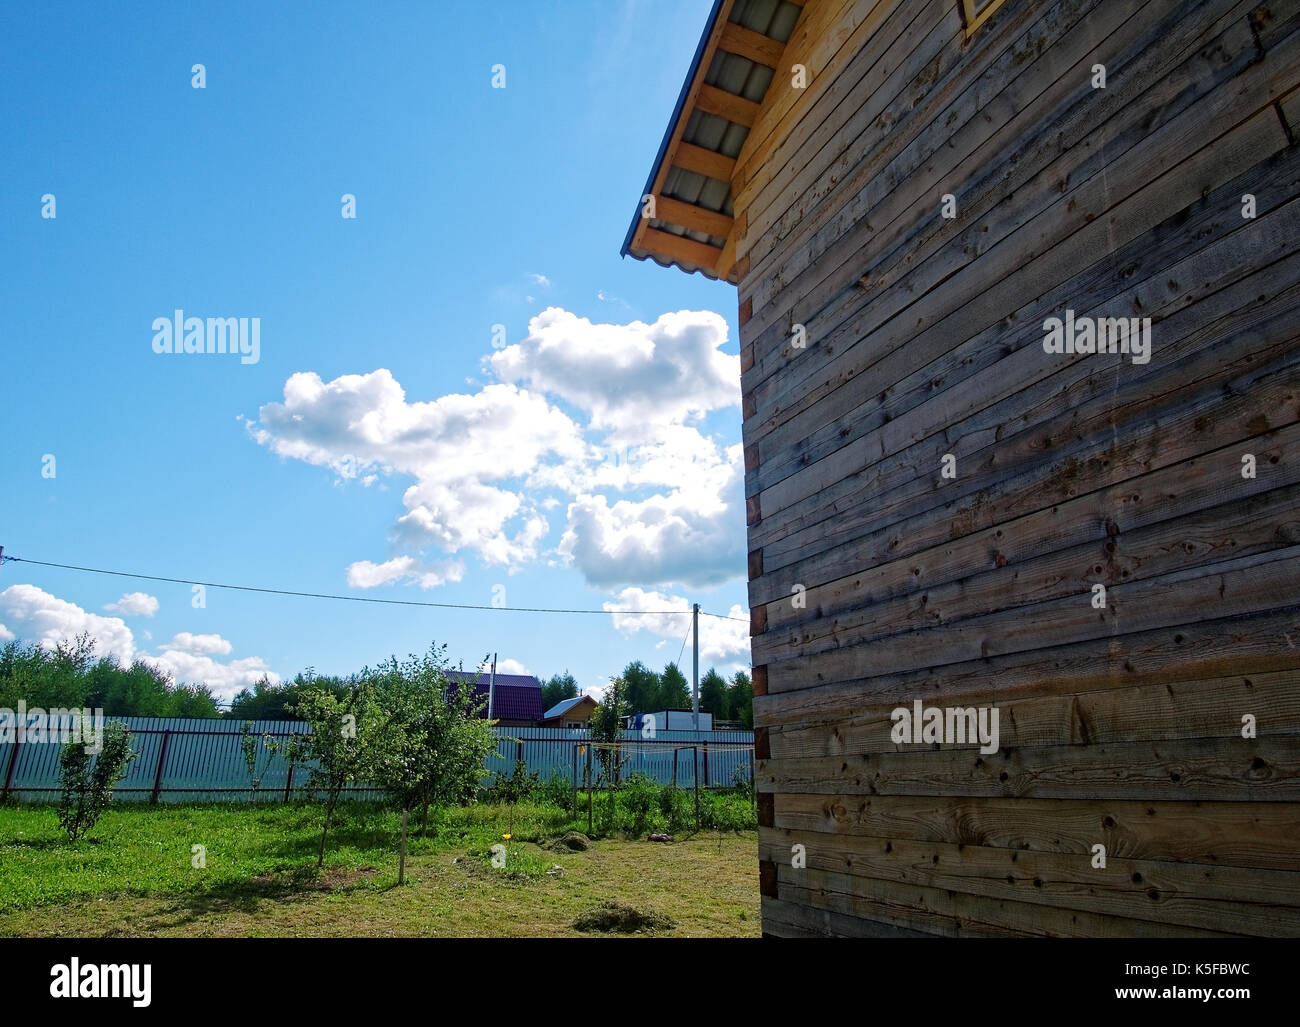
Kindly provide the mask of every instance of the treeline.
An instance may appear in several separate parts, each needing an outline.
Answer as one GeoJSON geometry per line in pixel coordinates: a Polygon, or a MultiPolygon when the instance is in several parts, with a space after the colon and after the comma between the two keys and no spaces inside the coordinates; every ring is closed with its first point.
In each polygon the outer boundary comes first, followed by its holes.
{"type": "MultiPolygon", "coordinates": [[[[218,718],[225,716],[239,720],[301,720],[295,710],[308,692],[326,692],[340,698],[356,687],[358,676],[318,675],[310,668],[278,686],[263,680],[237,694],[224,714],[208,687],[174,683],[167,674],[138,659],[126,668],[107,656],[95,656],[95,644],[85,633],[50,650],[34,642],[9,641],[0,646],[0,708],[17,709],[20,700],[29,708],[102,708],[107,716],[218,718]]],[[[659,673],[634,660],[621,672],[629,709],[636,713],[691,707],[689,679],[673,661],[659,673]]],[[[700,678],[700,709],[720,720],[737,721],[753,727],[752,688],[749,676],[741,670],[730,681],[712,668],[700,678]]],[[[567,670],[542,682],[543,710],[579,694],[576,679],[567,670]]]]}
{"type": "MultiPolygon", "coordinates": [[[[634,713],[690,708],[692,704],[690,682],[675,662],[668,663],[662,672],[657,673],[637,660],[627,665],[620,676],[625,690],[624,694],[629,710],[634,713]]],[[[753,696],[750,676],[739,670],[730,681],[711,667],[700,679],[700,711],[711,713],[716,720],[739,721],[747,728],[753,727],[753,696]]],[[[562,700],[578,696],[577,682],[567,670],[563,674],[555,675],[543,683],[542,694],[543,707],[546,711],[562,700]]]]}
{"type": "Polygon", "coordinates": [[[96,657],[94,642],[84,633],[72,641],[60,643],[52,650],[35,643],[12,640],[0,646],[0,707],[16,710],[21,701],[29,709],[79,708],[102,709],[111,716],[214,718],[221,716],[216,699],[207,687],[173,683],[168,675],[139,660],[125,668],[108,656],[96,657]]]}

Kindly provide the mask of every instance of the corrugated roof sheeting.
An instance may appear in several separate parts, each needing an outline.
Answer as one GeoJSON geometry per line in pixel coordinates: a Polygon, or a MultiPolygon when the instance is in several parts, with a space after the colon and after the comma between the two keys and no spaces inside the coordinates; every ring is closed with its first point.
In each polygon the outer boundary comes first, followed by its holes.
{"type": "MultiPolygon", "coordinates": [[[[673,156],[665,151],[678,117],[687,118],[680,140],[733,159],[739,155],[750,128],[698,109],[683,110],[681,100],[670,125],[646,188],[651,188],[659,170],[659,163],[673,156]]],[[[775,75],[774,69],[719,48],[710,55],[704,83],[756,103],[761,103],[775,75]]],[[[731,217],[734,213],[730,183],[682,167],[669,166],[659,194],[731,217]]],[[[783,0],[736,0],[731,9],[727,20],[783,43],[789,39],[803,7],[783,0]]],[[[640,207],[626,238],[623,251],[639,259],[648,258],[665,267],[676,266],[688,272],[700,271],[712,279],[719,276],[712,270],[678,259],[664,258],[642,247],[631,248],[640,216],[640,207]]],[[[652,217],[650,227],[720,249],[726,245],[727,239],[652,217]]],[[[712,30],[720,6],[715,6],[696,57],[697,62],[704,56],[703,47],[712,30]]],[[[682,93],[683,100],[698,69],[694,63],[682,93]]]]}
{"type": "Polygon", "coordinates": [[[737,0],[729,16],[729,20],[782,42],[787,42],[802,10],[801,6],[784,0],[737,0]]]}

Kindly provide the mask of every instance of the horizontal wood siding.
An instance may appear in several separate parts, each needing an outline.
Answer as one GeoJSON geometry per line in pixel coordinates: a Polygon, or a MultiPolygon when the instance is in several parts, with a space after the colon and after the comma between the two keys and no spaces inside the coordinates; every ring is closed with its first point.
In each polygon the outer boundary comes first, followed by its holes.
{"type": "Polygon", "coordinates": [[[739,287],[764,931],[778,936],[1179,936],[1300,934],[1300,154],[1300,0],[1108,3],[1097,0],[1009,0],[968,39],[957,0],[809,3],[789,55],[812,60],[805,89],[774,80],[732,177],[739,254],[750,261],[739,287]],[[1044,321],[1075,318],[1151,318],[1151,358],[1045,353],[1044,321]],[[895,743],[893,710],[924,705],[998,709],[1000,743],[895,743]]]}

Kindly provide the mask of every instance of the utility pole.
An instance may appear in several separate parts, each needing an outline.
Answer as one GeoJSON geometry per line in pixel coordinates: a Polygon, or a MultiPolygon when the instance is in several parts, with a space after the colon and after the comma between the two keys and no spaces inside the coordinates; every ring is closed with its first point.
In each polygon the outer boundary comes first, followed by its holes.
{"type": "Polygon", "coordinates": [[[693,646],[693,730],[699,731],[699,648],[698,629],[699,603],[694,603],[692,612],[693,620],[692,624],[693,646]]]}
{"type": "Polygon", "coordinates": [[[491,721],[493,717],[494,696],[495,674],[497,655],[494,651],[492,662],[489,686],[488,720],[491,721]]]}

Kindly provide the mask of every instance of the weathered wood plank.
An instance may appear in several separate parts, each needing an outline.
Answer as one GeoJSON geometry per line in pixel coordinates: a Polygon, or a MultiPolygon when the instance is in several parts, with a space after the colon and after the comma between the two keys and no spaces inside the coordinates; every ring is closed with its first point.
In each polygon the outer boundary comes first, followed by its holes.
{"type": "MultiPolygon", "coordinates": [[[[1068,682],[1050,682],[1050,693],[1006,701],[993,686],[983,694],[965,696],[955,704],[961,707],[996,706],[999,710],[999,740],[1001,747],[1014,747],[1206,737],[1241,738],[1244,713],[1256,717],[1256,730],[1269,736],[1300,734],[1300,673],[1299,669],[1260,674],[1143,685],[1079,693],[1054,691],[1071,687],[1068,682]]],[[[916,751],[918,746],[897,744],[891,741],[892,711],[901,706],[910,710],[911,704],[898,701],[844,713],[833,721],[779,726],[766,734],[772,759],[859,755],[877,752],[916,751]]],[[[977,742],[964,748],[978,748],[977,742]]]]}
{"type": "MultiPolygon", "coordinates": [[[[979,257],[980,268],[996,269],[998,274],[1010,274],[1093,220],[1096,224],[1084,239],[1108,223],[1112,229],[1100,247],[1093,243],[1092,251],[1112,251],[1126,240],[1139,237],[1152,223],[1143,219],[1112,222],[1100,218],[1115,201],[1167,174],[1187,175],[1187,169],[1175,167],[1183,156],[1200,151],[1201,166],[1209,166],[1204,129],[1206,118],[1226,117],[1234,105],[1238,91],[1249,91],[1259,86],[1265,74],[1260,65],[1246,64],[1244,73],[1214,87],[1207,97],[1188,107],[1170,104],[1178,113],[1149,133],[1135,135],[1146,128],[1128,113],[1125,138],[1118,147],[1130,146],[1118,163],[1108,149],[1110,164],[1101,160],[1098,152],[1090,147],[1072,159],[1077,164],[1086,157],[1093,172],[1078,182],[1071,176],[1071,190],[1062,198],[1060,188],[1063,173],[1070,169],[1051,166],[1042,170],[1016,193],[1038,199],[1017,204],[1002,203],[980,218],[966,208],[962,232],[950,245],[936,249],[934,258],[909,269],[904,280],[907,290],[871,289],[864,299],[857,289],[845,291],[845,303],[867,306],[855,318],[854,339],[861,338],[868,325],[882,325],[908,304],[914,305],[906,324],[915,324],[918,316],[925,326],[936,324],[956,308],[982,297],[984,278],[977,288],[968,280],[964,287],[956,272],[979,257]],[[872,311],[871,321],[861,325],[863,313],[872,311]],[[1055,204],[1043,205],[1048,196],[1058,196],[1055,204]],[[1031,213],[1037,214],[1031,222],[1023,219],[1031,213]],[[1044,225],[1053,226],[1044,236],[1044,225]],[[1013,253],[1017,259],[1004,263],[1013,253]],[[942,285],[930,295],[936,283],[942,285]],[[940,303],[948,295],[950,303],[940,303]]],[[[818,364],[836,351],[837,333],[810,316],[800,315],[819,345],[801,353],[793,371],[805,379],[822,369],[818,364]]],[[[744,378],[746,394],[758,387],[756,397],[762,412],[774,386],[759,387],[756,378],[773,370],[759,362],[744,378]]],[[[1245,35],[1234,42],[1234,69],[1253,55],[1245,35]]],[[[755,317],[744,334],[747,339],[753,339],[762,317],[755,317]]],[[[998,321],[996,316],[974,321],[974,328],[981,329],[998,321]]],[[[861,263],[848,270],[850,283],[861,276],[861,263]]],[[[1167,179],[1149,195],[1163,195],[1172,179],[1167,179]]],[[[975,309],[962,309],[963,325],[975,317],[975,309]]],[[[844,323],[844,311],[835,311],[831,325],[844,323]]],[[[789,416],[788,402],[771,416],[789,416]]],[[[1034,295],[1043,290],[1032,287],[1018,295],[1034,295]]],[[[1181,205],[1166,210],[1170,214],[1177,212],[1181,205]]],[[[759,435],[767,431],[766,425],[760,424],[759,435]]],[[[1252,162],[1241,164],[1243,171],[1252,162]]]]}
{"type": "MultiPolygon", "coordinates": [[[[1215,561],[1267,552],[1300,542],[1300,487],[1292,486],[1144,527],[1110,537],[1105,530],[1084,544],[1012,564],[1000,550],[991,560],[985,552],[982,571],[954,581],[889,597],[856,595],[852,605],[828,610],[823,605],[795,610],[791,601],[768,604],[765,634],[754,638],[752,654],[757,664],[773,662],[792,654],[814,653],[910,631],[952,625],[966,618],[1086,594],[1097,581],[1107,586],[1143,580],[1182,570],[1199,569],[1212,574],[1215,561]]],[[[906,588],[907,567],[897,566],[898,591],[906,588]]]]}
{"type": "MultiPolygon", "coordinates": [[[[941,488],[932,478],[918,478],[881,496],[855,488],[850,502],[836,496],[835,521],[801,530],[791,524],[788,538],[763,545],[764,575],[780,575],[780,585],[768,586],[772,597],[787,594],[794,574],[781,569],[798,562],[797,580],[807,588],[891,560],[896,560],[1050,507],[1056,504],[1206,454],[1221,451],[1215,463],[1224,483],[1240,478],[1242,449],[1230,450],[1249,438],[1251,447],[1269,448],[1271,431],[1284,430],[1300,416],[1300,366],[1287,343],[1274,343],[1261,352],[1262,363],[1240,375],[1209,377],[1180,393],[1177,403],[1114,418],[1109,436],[1074,432],[1015,442],[1017,462],[1004,469],[995,450],[987,460],[965,462],[956,481],[946,481],[941,488]],[[1204,416],[1207,409],[1215,410],[1215,418],[1204,416]]],[[[756,593],[750,602],[764,602],[769,596],[756,593]]],[[[1254,354],[1241,358],[1248,366],[1254,354]]]]}
{"type": "Polygon", "coordinates": [[[1091,855],[1093,844],[1105,844],[1108,856],[1136,860],[1295,871],[1300,860],[1300,807],[1292,803],[1269,803],[1032,799],[894,796],[848,796],[784,793],[774,796],[774,827],[817,834],[822,838],[845,836],[869,839],[976,845],[1006,850],[1069,854],[1077,858],[1091,855]]]}
{"type": "Polygon", "coordinates": [[[1290,546],[1251,557],[1224,561],[1208,572],[1198,567],[1153,578],[1116,584],[1106,589],[1106,609],[1093,609],[1091,592],[973,618],[937,628],[922,629],[828,651],[805,653],[767,664],[769,694],[803,687],[815,680],[843,680],[885,675],[1107,637],[1119,641],[1123,635],[1261,611],[1300,599],[1296,586],[1300,579],[1300,546],[1290,546]]]}
{"type": "MultiPolygon", "coordinates": [[[[751,580],[751,595],[756,605],[772,592],[779,597],[767,600],[769,631],[782,631],[796,626],[805,620],[827,618],[847,609],[911,594],[926,594],[980,571],[1018,567],[1047,553],[1095,543],[1097,553],[1109,562],[1119,552],[1131,557],[1132,533],[1207,509],[1223,498],[1226,456],[1214,459],[1206,455],[1159,469],[1019,517],[999,522],[995,528],[968,534],[915,553],[906,553],[821,584],[805,585],[802,609],[796,609],[788,590],[782,591],[788,575],[775,573],[751,580]]],[[[1257,494],[1300,483],[1300,425],[1294,424],[1277,432],[1270,441],[1251,439],[1252,454],[1265,473],[1235,482],[1233,493],[1239,502],[1252,502],[1257,494]]]]}
{"type": "Polygon", "coordinates": [[[852,877],[809,869],[796,871],[787,866],[778,866],[779,898],[915,930],[926,930],[952,937],[1223,937],[1226,932],[1139,920],[986,897],[915,885],[904,885],[867,877],[852,877]]]}
{"type": "MultiPolygon", "coordinates": [[[[944,354],[956,342],[994,325],[1023,298],[1057,288],[1097,259],[1145,233],[1197,201],[1206,192],[1223,185],[1287,144],[1274,112],[1265,109],[1213,146],[1205,146],[1202,119],[1174,119],[1184,138],[1175,141],[1164,129],[1147,138],[1164,140],[1166,148],[1145,150],[1149,163],[1125,162],[1124,181],[1136,191],[1116,204],[1110,190],[1120,172],[1105,179],[1091,179],[1060,200],[1050,216],[1040,216],[983,254],[977,271],[967,258],[966,273],[953,274],[909,307],[904,316],[895,317],[800,380],[789,385],[778,380],[754,393],[759,424],[745,427],[751,440],[781,430],[780,440],[809,433],[851,409],[861,397],[897,381],[899,374],[873,366],[892,353],[905,353],[909,372],[944,354]],[[1176,160],[1178,150],[1195,151],[1165,175],[1160,168],[1176,160]]],[[[1225,108],[1231,103],[1233,92],[1224,86],[1213,94],[1225,108]]],[[[809,346],[810,364],[821,360],[809,346]]],[[[891,290],[889,295],[906,296],[906,290],[891,290]]]]}
{"type": "Polygon", "coordinates": [[[778,693],[767,690],[771,667],[763,666],[764,692],[754,694],[755,723],[770,729],[782,724],[844,716],[864,706],[897,702],[900,696],[950,704],[987,692],[990,681],[996,681],[1004,702],[1014,697],[1041,694],[1043,681],[1066,681],[1078,692],[1137,685],[1292,670],[1297,666],[1297,651],[1285,642],[1300,639],[1300,605],[1241,617],[1201,620],[1196,623],[1125,635],[1122,640],[1108,637],[1004,656],[881,676],[795,681],[778,693]]]}
{"type": "Polygon", "coordinates": [[[1293,936],[1300,931],[1300,875],[1285,872],[1123,859],[1107,853],[1105,868],[1094,867],[1091,853],[1070,855],[989,848],[976,845],[837,837],[777,829],[760,829],[760,858],[782,865],[791,881],[801,881],[800,869],[792,866],[792,846],[803,844],[806,869],[840,877],[867,878],[1128,918],[1143,913],[1162,923],[1251,935],[1293,936]]]}
{"type": "MultiPolygon", "coordinates": [[[[779,270],[766,261],[755,261],[754,288],[779,288],[782,302],[774,309],[759,295],[759,314],[746,334],[764,360],[779,341],[777,321],[801,320],[825,340],[834,328],[819,321],[832,313],[831,300],[845,292],[867,267],[887,272],[905,258],[908,266],[919,265],[959,231],[983,250],[993,243],[982,224],[978,236],[964,230],[1013,195],[1027,217],[1055,201],[1054,190],[1031,190],[1026,183],[1063,157],[1068,162],[1052,177],[1076,184],[1121,155],[1152,128],[1181,112],[1221,78],[1223,70],[1196,54],[1203,39],[1244,24],[1244,3],[1212,25],[1148,4],[1140,8],[1137,19],[1161,17],[1159,48],[1097,35],[1076,33],[1061,42],[1069,51],[1053,54],[1007,81],[987,75],[989,81],[967,89],[948,111],[927,107],[914,112],[919,134],[911,142],[907,131],[881,137],[886,150],[865,159],[849,178],[840,173],[841,194],[819,214],[798,211],[798,232],[773,254],[793,263],[779,270]],[[959,199],[960,221],[944,222],[922,198],[940,181],[959,199]],[[1100,58],[1118,75],[1107,90],[1091,90],[1086,83],[1088,67],[1100,58]],[[1074,44],[1086,40],[1092,49],[1080,57],[1074,44]],[[883,174],[877,158],[891,162],[888,174],[883,174]],[[914,240],[903,239],[901,233],[918,234],[914,240]],[[812,275],[803,273],[816,260],[812,275]]],[[[1221,44],[1236,52],[1236,35],[1221,44]]],[[[747,383],[771,373],[761,368],[747,383]]]]}
{"type": "MultiPolygon", "coordinates": [[[[1298,209],[1288,203],[1300,183],[1300,158],[1290,149],[1264,169],[1253,168],[1185,216],[1173,220],[1116,255],[1114,263],[1099,262],[1048,293],[1018,307],[1001,323],[976,334],[922,367],[901,355],[888,355],[863,377],[856,397],[847,391],[842,398],[848,409],[804,437],[775,432],[758,442],[761,464],[749,484],[761,494],[799,473],[833,481],[833,465],[812,470],[819,461],[854,446],[859,460],[893,454],[941,429],[956,439],[972,432],[952,430],[977,414],[973,425],[1006,423],[1006,409],[1022,392],[1027,398],[1016,424],[1023,427],[1048,420],[1061,409],[1041,406],[1043,398],[1068,387],[1093,387],[1079,402],[1095,397],[1098,378],[1110,376],[1096,361],[1052,359],[1042,352],[1043,320],[1070,308],[1080,316],[1101,316],[1139,308],[1153,321],[1153,363],[1126,366],[1121,386],[1167,372],[1182,357],[1219,338],[1212,330],[1216,321],[1246,307],[1245,323],[1264,319],[1274,299],[1295,284],[1293,265],[1269,266],[1297,251],[1289,221],[1298,209]],[[1241,188],[1253,188],[1263,217],[1244,223],[1239,211],[1241,188]],[[1187,233],[1194,233],[1201,245],[1187,254],[1187,233]],[[1115,267],[1124,268],[1125,286],[1117,291],[1115,267]]],[[[799,487],[796,479],[765,498],[765,510],[776,511],[783,495],[799,487]]],[[[750,395],[747,405],[757,412],[757,400],[750,395]]]]}
{"type": "Polygon", "coordinates": [[[795,938],[844,937],[905,938],[934,937],[929,933],[897,927],[765,896],[762,901],[763,934],[772,936],[795,938]]]}
{"type": "Polygon", "coordinates": [[[1181,739],[1004,749],[988,756],[954,747],[920,752],[756,760],[756,781],[760,791],[779,793],[797,792],[842,795],[894,795],[1028,798],[1188,800],[1252,802],[1295,802],[1300,800],[1300,747],[1290,735],[1252,739],[1181,739]]]}

